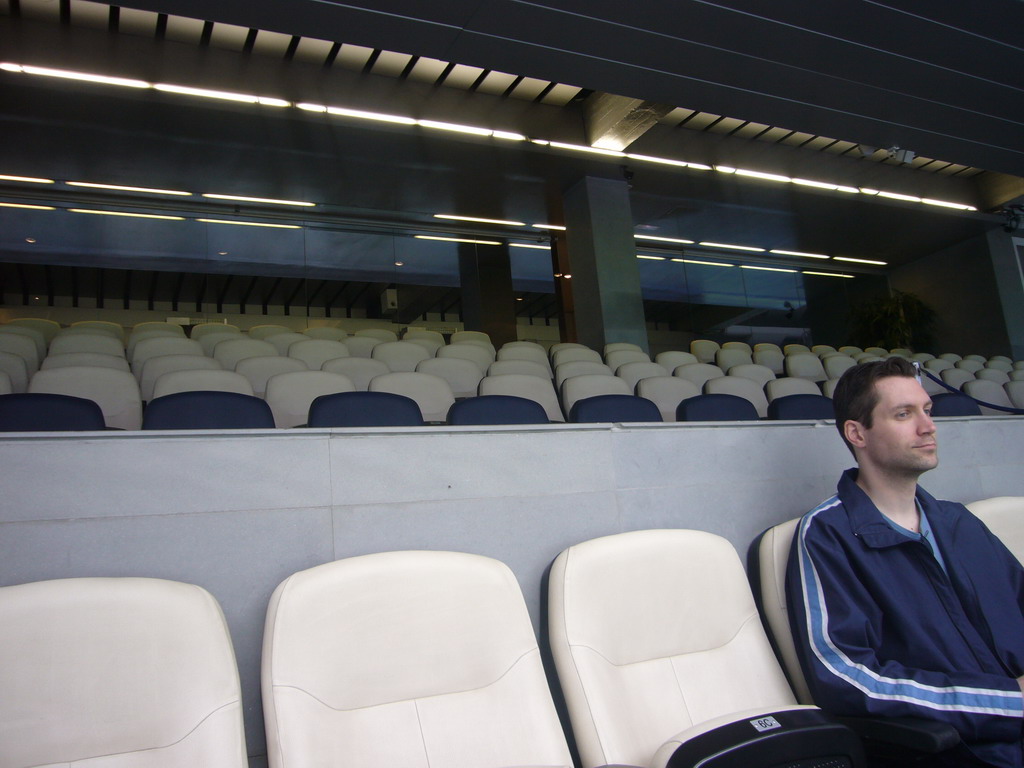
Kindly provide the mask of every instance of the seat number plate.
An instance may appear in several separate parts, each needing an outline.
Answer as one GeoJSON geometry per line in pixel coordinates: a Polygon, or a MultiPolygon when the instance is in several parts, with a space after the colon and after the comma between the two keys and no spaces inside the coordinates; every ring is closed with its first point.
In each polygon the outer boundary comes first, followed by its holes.
{"type": "Polygon", "coordinates": [[[775,729],[782,728],[781,724],[772,716],[767,716],[749,721],[754,728],[759,732],[763,732],[775,729]]]}

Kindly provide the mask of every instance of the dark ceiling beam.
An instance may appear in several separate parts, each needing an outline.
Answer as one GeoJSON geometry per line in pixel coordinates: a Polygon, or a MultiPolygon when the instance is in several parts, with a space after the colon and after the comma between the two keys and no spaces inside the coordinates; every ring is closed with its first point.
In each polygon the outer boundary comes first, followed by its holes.
{"type": "Polygon", "coordinates": [[[259,280],[259,276],[252,276],[247,286],[243,290],[239,299],[239,308],[240,314],[245,314],[246,309],[246,305],[256,286],[259,280]]]}
{"type": "MultiPolygon", "coordinates": [[[[352,309],[356,306],[359,301],[367,292],[373,284],[369,283],[365,283],[351,298],[346,305],[346,316],[351,319],[352,315],[352,309]]],[[[370,312],[367,310],[367,316],[370,317],[370,312]]]]}
{"type": "Polygon", "coordinates": [[[46,287],[47,301],[47,306],[52,307],[55,305],[55,288],[53,276],[53,270],[49,264],[44,265],[44,278],[46,287]]]}
{"type": "Polygon", "coordinates": [[[150,273],[149,280],[149,284],[146,301],[147,307],[150,311],[154,310],[160,272],[154,271],[150,273]]]}
{"type": "MultiPolygon", "coordinates": [[[[348,281],[344,281],[340,285],[337,290],[326,300],[324,306],[325,312],[325,316],[329,318],[331,317],[331,308],[337,303],[343,292],[347,289],[350,284],[348,281]]],[[[346,316],[351,317],[350,313],[346,316]]]]}
{"type": "Polygon", "coordinates": [[[1024,149],[1018,140],[1024,124],[1022,90],[1007,74],[1020,71],[1022,55],[1017,35],[1024,26],[1024,3],[994,0],[990,14],[956,0],[892,0],[867,7],[856,0],[794,0],[769,6],[752,0],[709,3],[580,4],[567,0],[530,3],[496,0],[482,10],[478,0],[425,3],[408,0],[289,4],[227,0],[213,4],[198,0],[129,0],[131,6],[292,34],[330,39],[539,78],[877,146],[900,146],[930,157],[942,157],[1011,174],[1024,175],[1024,149]]]}
{"type": "Polygon", "coordinates": [[[130,307],[133,271],[129,269],[124,272],[124,280],[122,294],[122,307],[126,310],[130,309],[130,307]]]}
{"type": "Polygon", "coordinates": [[[269,311],[269,306],[273,297],[284,278],[277,277],[271,285],[269,290],[264,293],[262,303],[262,311],[265,316],[269,311]]]}
{"type": "MultiPolygon", "coordinates": [[[[291,307],[300,293],[304,288],[306,283],[304,278],[301,278],[295,281],[295,287],[284,301],[284,314],[287,316],[291,314],[291,307]]],[[[307,315],[308,313],[308,303],[307,306],[307,315]]]]}
{"type": "Polygon", "coordinates": [[[195,311],[200,314],[203,310],[203,305],[209,279],[209,275],[205,274],[199,275],[199,286],[196,292],[195,301],[195,311]]]}
{"type": "Polygon", "coordinates": [[[184,286],[185,274],[184,272],[179,272],[172,294],[172,311],[178,312],[181,298],[182,290],[184,286]]]}
{"type": "Polygon", "coordinates": [[[230,287],[232,283],[233,276],[229,274],[222,277],[223,281],[220,289],[217,294],[217,310],[218,314],[224,313],[223,307],[230,287]]]}
{"type": "Polygon", "coordinates": [[[595,91],[584,102],[587,143],[592,146],[619,151],[624,150],[645,133],[657,124],[658,120],[673,110],[673,106],[595,91]]]}

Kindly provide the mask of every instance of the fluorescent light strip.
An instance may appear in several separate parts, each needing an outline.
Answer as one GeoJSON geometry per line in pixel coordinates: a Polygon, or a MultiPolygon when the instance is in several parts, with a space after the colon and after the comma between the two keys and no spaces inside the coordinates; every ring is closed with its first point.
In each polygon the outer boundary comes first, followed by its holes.
{"type": "Polygon", "coordinates": [[[415,119],[404,116],[350,109],[337,107],[325,107],[324,111],[331,115],[356,118],[382,122],[409,125],[417,125],[415,119]]]}
{"type": "Polygon", "coordinates": [[[714,166],[646,155],[629,153],[593,146],[579,145],[527,137],[519,133],[430,120],[419,120],[409,117],[303,102],[294,104],[279,98],[161,83],[152,84],[142,80],[5,62],[0,64],[0,69],[5,71],[142,89],[153,89],[163,92],[283,108],[293,106],[303,110],[348,117],[401,124],[492,137],[505,140],[528,141],[538,145],[616,157],[626,157],[637,161],[655,163],[697,170],[710,170],[752,178],[801,185],[845,193],[858,193],[964,211],[977,211],[976,207],[964,204],[918,197],[868,188],[861,188],[720,165],[714,166]]]}
{"type": "Polygon", "coordinates": [[[777,249],[773,249],[769,251],[771,254],[799,257],[818,259],[824,259],[826,260],[831,258],[827,255],[793,251],[777,249]]]}
{"type": "Polygon", "coordinates": [[[791,183],[801,186],[805,186],[824,189],[832,191],[835,191],[839,188],[837,184],[830,183],[798,178],[790,179],[791,183]]]}
{"type": "Polygon", "coordinates": [[[784,183],[789,183],[792,181],[791,177],[775,174],[742,169],[734,169],[733,174],[740,176],[784,183]]]}
{"type": "Polygon", "coordinates": [[[0,202],[0,207],[36,210],[43,210],[52,211],[57,209],[52,206],[35,205],[0,202]]]}
{"type": "Polygon", "coordinates": [[[740,265],[740,268],[745,269],[786,273],[795,273],[799,270],[781,268],[750,265],[740,265]]]}
{"type": "Polygon", "coordinates": [[[852,278],[855,276],[846,274],[838,273],[830,273],[804,270],[802,273],[808,275],[831,277],[842,278],[852,278]]]}
{"type": "Polygon", "coordinates": [[[863,259],[850,257],[834,256],[833,260],[855,263],[882,266],[886,266],[887,262],[883,261],[863,259]]]}
{"type": "Polygon", "coordinates": [[[452,242],[500,246],[502,243],[498,241],[494,241],[460,238],[436,236],[416,235],[413,238],[426,240],[452,242]]]}
{"type": "Polygon", "coordinates": [[[672,258],[671,261],[681,263],[719,267],[733,267],[733,264],[712,262],[691,259],[679,258],[672,258]]]}
{"type": "Polygon", "coordinates": [[[909,202],[921,203],[922,201],[920,197],[884,191],[879,191],[877,196],[881,197],[898,200],[909,202]]]}
{"type": "Polygon", "coordinates": [[[191,192],[182,191],[140,187],[107,184],[76,181],[67,181],[66,184],[72,186],[101,189],[135,192],[166,195],[191,196],[191,192]]]}
{"type": "Polygon", "coordinates": [[[533,249],[550,251],[550,247],[548,246],[538,244],[516,243],[509,243],[509,247],[515,247],[529,249],[533,249]]]}
{"type": "Polygon", "coordinates": [[[494,132],[490,129],[480,128],[472,126],[457,124],[428,120],[417,120],[416,124],[422,127],[446,131],[483,136],[491,136],[494,132]]]}
{"type": "Polygon", "coordinates": [[[203,193],[202,197],[213,199],[270,204],[293,206],[311,207],[315,207],[315,203],[309,202],[255,197],[241,196],[212,193],[203,193]]]}
{"type": "Polygon", "coordinates": [[[685,239],[671,238],[634,234],[634,239],[641,240],[663,242],[679,244],[695,244],[695,241],[685,239]]]}
{"type": "Polygon", "coordinates": [[[626,153],[626,157],[633,160],[680,167],[685,167],[694,170],[711,171],[712,167],[707,165],[672,159],[653,156],[649,156],[640,154],[626,153]]]}
{"type": "Polygon", "coordinates": [[[204,218],[197,218],[196,221],[206,223],[210,223],[231,225],[270,228],[291,229],[301,229],[301,226],[297,225],[273,224],[270,223],[248,222],[227,220],[204,218]]]}
{"type": "Polygon", "coordinates": [[[556,148],[615,157],[626,157],[625,152],[617,151],[588,146],[571,144],[551,141],[546,142],[546,144],[556,148]]]}
{"type": "Polygon", "coordinates": [[[69,212],[88,214],[116,216],[124,217],[141,218],[162,220],[185,221],[184,217],[176,216],[136,213],[130,212],[87,209],[71,208],[69,212]]]}
{"type": "Polygon", "coordinates": [[[532,228],[545,230],[549,230],[566,231],[567,228],[563,225],[546,224],[540,223],[536,223],[531,225],[532,228]]]}
{"type": "Polygon", "coordinates": [[[636,259],[650,260],[654,260],[665,261],[666,257],[648,255],[640,254],[636,254],[636,259]]]}
{"type": "Polygon", "coordinates": [[[977,211],[976,207],[968,205],[946,201],[926,198],[922,198],[921,201],[923,204],[948,208],[966,211],[977,211]]]}
{"type": "Polygon", "coordinates": [[[166,92],[182,95],[187,95],[236,102],[278,107],[291,107],[291,102],[275,98],[255,95],[199,88],[163,83],[157,83],[151,87],[157,91],[166,92]]]}
{"type": "Polygon", "coordinates": [[[698,243],[701,246],[743,251],[760,252],[765,252],[764,248],[755,247],[703,241],[698,243]]]}
{"type": "Polygon", "coordinates": [[[0,175],[0,181],[9,181],[25,183],[48,184],[52,184],[56,182],[50,179],[7,175],[0,175]]]}
{"type": "Polygon", "coordinates": [[[464,216],[456,215],[438,214],[434,214],[434,218],[450,220],[454,220],[470,222],[493,224],[520,227],[527,225],[523,222],[464,216]]]}
{"type": "Polygon", "coordinates": [[[151,84],[145,81],[130,78],[114,77],[90,73],[7,63],[2,63],[0,68],[7,71],[86,82],[144,89],[150,88],[151,84]]]}

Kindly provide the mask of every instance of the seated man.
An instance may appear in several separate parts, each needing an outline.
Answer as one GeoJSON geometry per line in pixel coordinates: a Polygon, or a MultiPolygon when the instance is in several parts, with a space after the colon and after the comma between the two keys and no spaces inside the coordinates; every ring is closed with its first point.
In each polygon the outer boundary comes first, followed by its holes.
{"type": "Polygon", "coordinates": [[[789,613],[800,662],[815,702],[829,713],[851,716],[911,716],[946,721],[958,730],[964,743],[937,765],[1021,766],[1024,701],[1024,567],[962,504],[937,500],[916,485],[918,476],[937,465],[936,428],[930,416],[931,399],[915,378],[914,365],[900,358],[857,365],[845,373],[833,393],[837,428],[855,457],[859,468],[847,470],[839,481],[838,493],[802,517],[792,547],[787,578],[789,613]]]}

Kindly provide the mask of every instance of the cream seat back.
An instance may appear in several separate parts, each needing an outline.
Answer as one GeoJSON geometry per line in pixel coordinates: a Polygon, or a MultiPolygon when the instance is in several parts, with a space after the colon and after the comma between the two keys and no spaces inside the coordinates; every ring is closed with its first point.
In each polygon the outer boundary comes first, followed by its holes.
{"type": "Polygon", "coordinates": [[[439,348],[436,353],[437,358],[446,358],[450,357],[470,360],[484,373],[495,360],[495,356],[488,348],[472,343],[462,343],[460,344],[452,344],[439,348]]]}
{"type": "Polygon", "coordinates": [[[604,359],[605,364],[614,371],[624,364],[634,362],[652,362],[650,356],[645,352],[641,350],[625,349],[614,349],[606,353],[604,359]]]}
{"type": "Polygon", "coordinates": [[[302,333],[310,338],[343,341],[350,335],[344,329],[335,327],[325,326],[318,326],[305,329],[302,333]]]}
{"type": "Polygon", "coordinates": [[[25,358],[20,355],[0,350],[0,372],[6,373],[10,379],[13,392],[18,393],[25,392],[28,384],[28,373],[25,358]]]}
{"type": "Polygon", "coordinates": [[[680,402],[688,398],[700,395],[702,390],[690,381],[672,376],[667,377],[652,377],[641,379],[636,386],[636,394],[652,401],[658,406],[664,422],[676,422],[676,410],[680,402]]]}
{"type": "Polygon", "coordinates": [[[765,619],[793,689],[799,701],[808,704],[812,703],[812,698],[800,665],[790,627],[785,582],[789,554],[800,518],[796,518],[767,529],[756,542],[757,552],[757,569],[756,580],[759,587],[761,604],[765,619]]]}
{"type": "Polygon", "coordinates": [[[404,396],[415,400],[420,409],[424,422],[445,422],[449,408],[455,403],[455,397],[451,387],[445,379],[429,373],[396,371],[380,375],[371,380],[368,386],[368,391],[387,392],[404,396]]]}
{"type": "Polygon", "coordinates": [[[351,356],[328,360],[323,363],[321,370],[328,372],[343,374],[348,377],[357,391],[366,391],[371,380],[377,376],[390,372],[386,364],[378,360],[374,360],[368,357],[351,356]]]}
{"type": "Polygon", "coordinates": [[[543,407],[549,420],[553,422],[564,422],[565,420],[558,397],[550,380],[526,374],[504,374],[492,376],[485,376],[480,382],[478,395],[508,395],[526,398],[535,401],[543,407]]]}
{"type": "Polygon", "coordinates": [[[7,324],[12,325],[19,325],[35,329],[43,333],[47,343],[60,331],[61,327],[59,323],[50,319],[26,317],[10,319],[7,324]]]}
{"type": "Polygon", "coordinates": [[[17,335],[21,335],[31,339],[35,343],[37,356],[40,362],[46,355],[49,342],[43,332],[32,327],[12,324],[0,324],[0,334],[8,333],[17,335]]]}
{"type": "Polygon", "coordinates": [[[637,531],[591,540],[562,551],[551,567],[549,586],[549,632],[553,655],[584,768],[613,764],[640,766],[664,765],[662,748],[687,730],[729,716],[743,717],[753,710],[769,711],[795,707],[795,700],[765,635],[739,558],[729,541],[710,533],[678,529],[637,531]]]}
{"type": "Polygon", "coordinates": [[[391,372],[414,372],[418,364],[424,360],[434,358],[434,352],[424,347],[409,341],[395,341],[391,342],[383,342],[375,346],[372,351],[371,358],[385,363],[391,372]]]}
{"type": "Polygon", "coordinates": [[[984,523],[1023,564],[1024,562],[1024,497],[994,497],[973,502],[965,506],[984,523]]]}
{"type": "Polygon", "coordinates": [[[304,362],[295,358],[277,355],[249,357],[239,361],[233,371],[248,379],[253,389],[253,394],[258,397],[265,398],[268,379],[279,374],[302,371],[307,371],[308,367],[304,362]]]}
{"type": "Polygon", "coordinates": [[[673,370],[681,365],[695,363],[699,362],[695,355],[688,352],[673,350],[668,350],[657,354],[654,361],[664,367],[671,373],[673,370]]]}
{"type": "Polygon", "coordinates": [[[515,577],[503,563],[479,555],[426,551],[379,553],[337,561],[294,574],[276,589],[269,604],[264,635],[262,689],[270,768],[313,766],[436,768],[497,768],[501,766],[571,766],[570,758],[547,685],[530,619],[515,577]]]}
{"type": "Polygon", "coordinates": [[[183,339],[187,338],[180,326],[173,326],[176,331],[159,323],[154,323],[152,328],[142,327],[137,327],[133,329],[129,336],[126,348],[127,357],[130,361],[134,361],[135,357],[135,352],[139,344],[146,340],[155,338],[166,337],[183,339]]]}
{"type": "Polygon", "coordinates": [[[0,767],[83,765],[95,768],[195,768],[199,766],[242,768],[247,766],[238,673],[226,623],[217,601],[199,586],[149,578],[81,578],[39,582],[0,588],[0,767]]]}
{"type": "Polygon", "coordinates": [[[433,357],[420,361],[417,365],[415,371],[419,373],[428,373],[445,379],[448,383],[455,398],[463,398],[472,397],[477,394],[479,383],[483,376],[476,364],[471,361],[457,358],[437,358],[433,357]]]}
{"type": "Polygon", "coordinates": [[[214,359],[203,355],[185,354],[173,354],[155,357],[148,359],[143,366],[140,377],[140,389],[142,400],[147,402],[153,398],[156,381],[163,375],[174,371],[189,370],[223,370],[220,362],[214,359]]]}
{"type": "Polygon", "coordinates": [[[50,344],[49,351],[50,355],[75,352],[95,352],[125,357],[125,348],[123,342],[110,334],[99,331],[91,333],[83,332],[69,332],[70,330],[58,334],[50,344]]]}
{"type": "Polygon", "coordinates": [[[202,345],[194,339],[188,339],[183,336],[160,335],[141,339],[136,343],[131,356],[131,368],[133,373],[139,378],[146,363],[150,358],[168,355],[194,355],[199,356],[205,354],[202,345]]]}
{"type": "Polygon", "coordinates": [[[307,339],[289,344],[287,356],[303,361],[309,369],[314,371],[321,370],[322,366],[326,361],[348,356],[351,354],[347,345],[343,342],[324,339],[307,339]]]}
{"type": "Polygon", "coordinates": [[[274,346],[280,356],[287,356],[290,346],[294,343],[320,337],[313,337],[305,333],[301,333],[291,331],[283,333],[275,334],[263,339],[274,346]]]}
{"type": "Polygon", "coordinates": [[[306,424],[310,406],[313,400],[320,396],[343,392],[356,391],[350,379],[342,374],[316,370],[303,370],[282,373],[269,377],[266,383],[265,398],[273,413],[276,428],[291,428],[306,424]]]}
{"type": "Polygon", "coordinates": [[[243,337],[226,340],[217,344],[213,351],[212,357],[220,362],[225,370],[234,371],[238,363],[242,360],[253,357],[278,355],[277,349],[267,341],[243,337]]]}
{"type": "Polygon", "coordinates": [[[81,366],[70,366],[37,371],[29,381],[28,392],[60,394],[88,399],[97,403],[102,410],[107,428],[137,430],[141,428],[142,416],[142,402],[139,385],[130,372],[104,368],[81,366]]]}

